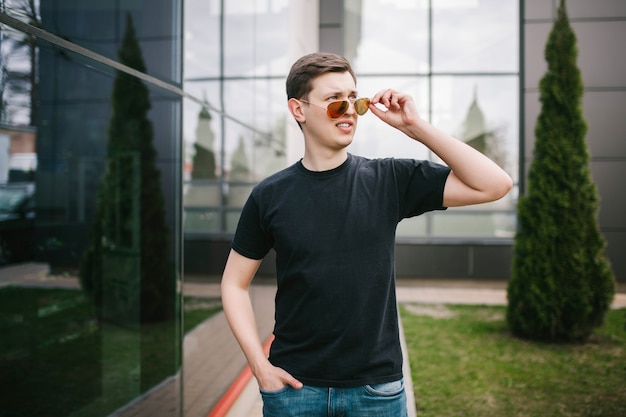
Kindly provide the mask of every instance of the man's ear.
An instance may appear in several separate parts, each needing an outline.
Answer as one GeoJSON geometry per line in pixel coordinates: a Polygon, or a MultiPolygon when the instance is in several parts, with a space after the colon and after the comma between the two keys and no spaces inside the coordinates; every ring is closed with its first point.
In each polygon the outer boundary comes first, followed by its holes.
{"type": "Polygon", "coordinates": [[[305,117],[302,111],[302,103],[298,100],[294,98],[290,98],[288,102],[288,107],[290,112],[294,118],[297,122],[301,123],[305,121],[305,117]]]}

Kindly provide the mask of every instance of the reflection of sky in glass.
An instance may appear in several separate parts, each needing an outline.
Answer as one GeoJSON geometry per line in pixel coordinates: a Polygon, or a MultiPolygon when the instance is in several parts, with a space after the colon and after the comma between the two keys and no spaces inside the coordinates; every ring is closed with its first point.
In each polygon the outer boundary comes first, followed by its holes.
{"type": "Polygon", "coordinates": [[[362,74],[381,73],[392,73],[401,74],[421,72],[427,71],[428,53],[428,16],[427,9],[412,2],[406,2],[378,0],[362,0],[361,31],[358,43],[356,58],[353,64],[356,71],[362,74]]]}
{"type": "Polygon", "coordinates": [[[433,72],[457,72],[480,71],[490,72],[501,71],[518,72],[518,1],[510,0],[504,0],[449,1],[433,1],[433,72]]]}
{"type": "MultiPolygon", "coordinates": [[[[245,76],[262,75],[285,75],[287,70],[288,20],[288,0],[230,0],[225,2],[224,39],[224,47],[225,75],[230,76],[241,75],[245,76]]],[[[186,0],[184,15],[185,39],[184,45],[185,69],[185,78],[212,77],[219,76],[220,57],[219,53],[220,43],[220,0],[186,0]]]]}
{"type": "Polygon", "coordinates": [[[184,5],[184,73],[185,79],[199,77],[214,77],[219,75],[219,0],[185,0],[184,5]]]}

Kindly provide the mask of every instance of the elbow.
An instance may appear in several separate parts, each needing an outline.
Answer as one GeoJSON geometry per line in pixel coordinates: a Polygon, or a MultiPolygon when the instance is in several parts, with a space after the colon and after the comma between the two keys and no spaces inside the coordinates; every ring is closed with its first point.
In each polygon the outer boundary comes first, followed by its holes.
{"type": "Polygon", "coordinates": [[[492,189],[492,201],[498,200],[502,198],[508,194],[512,188],[513,184],[512,178],[505,172],[503,170],[501,177],[496,184],[495,183],[492,189]]]}

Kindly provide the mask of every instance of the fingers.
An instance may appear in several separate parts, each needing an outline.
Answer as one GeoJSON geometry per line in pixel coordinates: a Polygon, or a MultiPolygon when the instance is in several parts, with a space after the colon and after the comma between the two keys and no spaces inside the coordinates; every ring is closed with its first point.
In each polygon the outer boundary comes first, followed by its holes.
{"type": "Polygon", "coordinates": [[[393,110],[398,110],[402,108],[401,102],[405,99],[406,95],[391,89],[387,89],[379,92],[372,97],[371,102],[372,105],[381,104],[388,109],[393,110]]]}
{"type": "Polygon", "coordinates": [[[267,374],[261,379],[259,375],[257,378],[259,385],[262,389],[270,391],[278,390],[288,385],[297,390],[302,388],[303,384],[298,380],[290,374],[281,368],[273,367],[271,372],[269,375],[267,374]]]}

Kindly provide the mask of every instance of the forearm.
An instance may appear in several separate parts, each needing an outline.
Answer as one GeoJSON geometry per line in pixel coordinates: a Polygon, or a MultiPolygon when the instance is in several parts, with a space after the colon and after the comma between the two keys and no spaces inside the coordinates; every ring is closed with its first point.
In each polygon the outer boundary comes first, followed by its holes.
{"type": "Polygon", "coordinates": [[[223,280],[221,289],[222,293],[222,302],[225,315],[233,333],[244,354],[253,373],[256,377],[259,368],[269,363],[266,356],[258,333],[256,321],[249,293],[248,288],[242,288],[223,280]]]}
{"type": "Polygon", "coordinates": [[[298,390],[302,387],[302,383],[282,369],[273,366],[266,356],[258,333],[256,321],[249,292],[250,285],[261,261],[247,258],[239,254],[235,250],[231,250],[225,267],[221,285],[222,302],[225,315],[230,327],[246,358],[253,374],[256,378],[260,387],[269,390],[279,389],[287,384],[298,390]]]}
{"type": "Polygon", "coordinates": [[[445,162],[452,170],[446,181],[443,204],[447,207],[475,204],[496,200],[502,197],[510,190],[512,183],[510,176],[496,164],[484,155],[471,147],[436,128],[419,116],[411,96],[391,89],[387,89],[379,92],[372,97],[370,107],[372,113],[388,124],[398,129],[413,139],[421,142],[445,162]]]}

